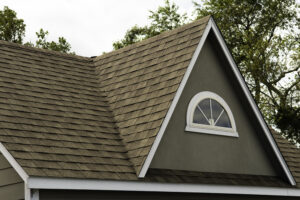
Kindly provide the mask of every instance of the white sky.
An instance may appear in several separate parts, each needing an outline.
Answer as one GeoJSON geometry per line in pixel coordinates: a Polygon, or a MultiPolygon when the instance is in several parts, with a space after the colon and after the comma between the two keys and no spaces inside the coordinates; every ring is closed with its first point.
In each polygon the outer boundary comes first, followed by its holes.
{"type": "MultiPolygon", "coordinates": [[[[4,5],[17,12],[17,17],[24,19],[26,26],[26,34],[25,41],[30,41],[34,42],[36,38],[35,32],[42,28],[49,31],[48,39],[57,41],[59,36],[65,37],[72,47],[72,51],[79,55],[88,56],[94,56],[101,55],[103,51],[108,52],[112,50],[112,43],[122,38],[127,30],[134,25],[145,25],[149,22],[148,18],[149,10],[156,10],[159,5],[164,5],[164,0],[50,0],[0,0],[0,9],[2,10],[4,5]]],[[[181,12],[193,13],[193,5],[192,0],[173,0],[179,7],[181,12]]]]}

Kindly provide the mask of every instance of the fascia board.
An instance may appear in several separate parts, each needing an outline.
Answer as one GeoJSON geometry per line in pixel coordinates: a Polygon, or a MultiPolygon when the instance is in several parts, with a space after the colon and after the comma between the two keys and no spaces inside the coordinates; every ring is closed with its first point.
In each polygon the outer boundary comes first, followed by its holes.
{"type": "Polygon", "coordinates": [[[134,181],[124,181],[102,180],[80,179],[71,179],[51,178],[33,177],[28,178],[28,187],[31,189],[39,189],[78,190],[119,191],[130,191],[153,192],[167,192],[190,193],[222,194],[249,195],[255,195],[278,196],[300,196],[300,189],[290,188],[263,187],[243,186],[216,185],[200,184],[193,184],[165,183],[142,182],[134,181]]]}
{"type": "Polygon", "coordinates": [[[2,143],[0,141],[0,151],[2,154],[10,164],[15,170],[25,183],[27,182],[28,176],[27,174],[23,169],[13,157],[8,151],[2,143]]]}

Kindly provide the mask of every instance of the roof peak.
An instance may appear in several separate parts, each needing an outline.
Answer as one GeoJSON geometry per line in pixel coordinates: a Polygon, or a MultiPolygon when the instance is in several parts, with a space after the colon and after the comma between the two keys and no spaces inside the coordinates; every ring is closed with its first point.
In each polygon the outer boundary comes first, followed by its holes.
{"type": "Polygon", "coordinates": [[[184,30],[193,26],[196,26],[203,23],[203,24],[207,22],[209,17],[210,18],[211,18],[211,14],[207,16],[203,17],[194,21],[190,23],[185,24],[177,28],[170,30],[165,31],[157,35],[146,39],[129,45],[119,49],[111,51],[95,57],[92,57],[96,60],[95,61],[101,60],[99,59],[105,58],[114,54],[121,53],[136,47],[145,45],[152,42],[153,41],[158,39],[162,39],[169,36],[178,33],[176,32],[184,31],[184,30]]]}

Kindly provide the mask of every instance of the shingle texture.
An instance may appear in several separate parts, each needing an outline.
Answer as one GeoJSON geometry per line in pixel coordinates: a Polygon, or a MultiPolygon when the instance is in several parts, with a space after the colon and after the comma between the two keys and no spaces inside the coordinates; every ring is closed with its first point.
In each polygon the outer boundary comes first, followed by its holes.
{"type": "Polygon", "coordinates": [[[297,184],[297,187],[300,188],[300,149],[295,146],[288,141],[279,134],[273,130],[272,129],[272,133],[277,144],[291,172],[297,184]]]}
{"type": "MultiPolygon", "coordinates": [[[[2,41],[0,41],[0,140],[29,176],[125,180],[155,181],[164,182],[187,182],[248,185],[287,186],[275,177],[251,176],[224,174],[202,173],[165,170],[150,170],[145,179],[141,180],[136,178],[146,158],[198,44],[209,19],[207,17],[200,20],[116,51],[94,58],[87,58],[27,47],[2,41]]],[[[275,134],[276,140],[299,186],[300,184],[300,158],[299,149],[290,145],[287,141],[275,134]]]]}
{"type": "Polygon", "coordinates": [[[178,88],[180,83],[193,55],[208,21],[209,16],[198,21],[169,32],[164,33],[147,40],[96,58],[95,61],[99,78],[102,84],[102,88],[107,92],[107,98],[112,109],[122,138],[126,145],[128,151],[128,155],[138,173],[142,165],[148,154],[165,116],[178,88]]]}
{"type": "Polygon", "coordinates": [[[126,151],[114,122],[113,117],[103,93],[100,89],[94,67],[91,59],[28,48],[0,41],[0,140],[13,156],[29,175],[38,176],[70,177],[85,178],[107,178],[120,179],[119,174],[123,178],[135,177],[134,169],[127,157],[126,151]]]}

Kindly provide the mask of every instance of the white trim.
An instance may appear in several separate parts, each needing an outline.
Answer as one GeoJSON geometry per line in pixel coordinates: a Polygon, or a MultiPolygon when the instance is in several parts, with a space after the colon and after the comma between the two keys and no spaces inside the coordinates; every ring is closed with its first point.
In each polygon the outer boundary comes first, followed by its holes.
{"type": "Polygon", "coordinates": [[[185,86],[191,72],[194,66],[209,33],[211,29],[216,36],[226,57],[229,62],[231,67],[241,86],[251,106],[254,111],[256,116],[259,120],[259,122],[265,132],[266,136],[270,143],[272,148],[276,155],[291,185],[297,185],[292,175],[275,142],[255,102],[254,101],[252,96],[234,61],[228,49],[222,36],[213,19],[211,17],[207,25],[199,43],[194,53],[190,63],[177,91],[169,109],[160,129],[157,135],[148,155],[143,165],[138,177],[141,178],[145,177],[145,176],[160,142],[163,136],[165,130],[168,124],[177,104],[185,86]]]}
{"type": "Polygon", "coordinates": [[[31,200],[31,190],[28,186],[26,182],[24,185],[24,200],[31,200]]]}
{"type": "Polygon", "coordinates": [[[212,29],[218,40],[218,41],[230,64],[236,77],[237,77],[238,81],[242,87],[243,91],[245,94],[256,116],[259,120],[259,122],[263,129],[266,136],[270,143],[272,148],[276,155],[291,185],[295,186],[297,184],[296,183],[278,147],[272,135],[263,118],[261,113],[250,92],[241,74],[238,69],[234,60],[230,52],[227,47],[225,42],[217,26],[213,20],[212,21],[212,29]]]}
{"type": "Polygon", "coordinates": [[[264,187],[240,186],[218,185],[196,184],[160,183],[147,182],[127,181],[98,180],[86,179],[70,179],[50,178],[46,178],[30,177],[28,181],[28,186],[32,189],[49,189],[82,190],[97,190],[120,191],[132,191],[155,192],[172,192],[199,193],[224,194],[249,195],[259,195],[282,196],[300,196],[300,189],[286,188],[264,187]]]}
{"type": "Polygon", "coordinates": [[[185,131],[192,132],[208,134],[217,135],[232,137],[239,137],[239,136],[237,132],[232,132],[217,130],[208,129],[196,127],[186,126],[185,131]]]}
{"type": "Polygon", "coordinates": [[[33,189],[32,192],[31,200],[39,200],[39,190],[37,189],[33,189]]]}
{"type": "Polygon", "coordinates": [[[191,100],[188,107],[187,112],[186,121],[187,125],[185,130],[187,131],[201,133],[217,135],[236,137],[239,137],[236,128],[236,126],[234,118],[229,106],[227,104],[224,99],[215,93],[207,91],[203,91],[195,95],[191,100]],[[216,101],[223,107],[229,118],[232,128],[228,128],[209,125],[196,124],[194,123],[193,122],[194,113],[196,108],[201,101],[207,98],[213,99],[216,101]]]}
{"type": "Polygon", "coordinates": [[[143,178],[147,172],[152,160],[160,142],[168,124],[177,104],[182,93],[186,83],[196,62],[202,48],[206,39],[211,28],[212,21],[211,17],[205,29],[198,45],[193,55],[186,72],[181,82],[173,100],[168,111],[159,131],[156,137],[148,155],[146,159],[138,176],[139,178],[143,178]]]}
{"type": "Polygon", "coordinates": [[[23,180],[26,184],[28,177],[28,176],[21,166],[20,166],[10,153],[9,153],[2,143],[0,141],[0,151],[2,154],[10,164],[15,170],[18,174],[23,180]]]}

